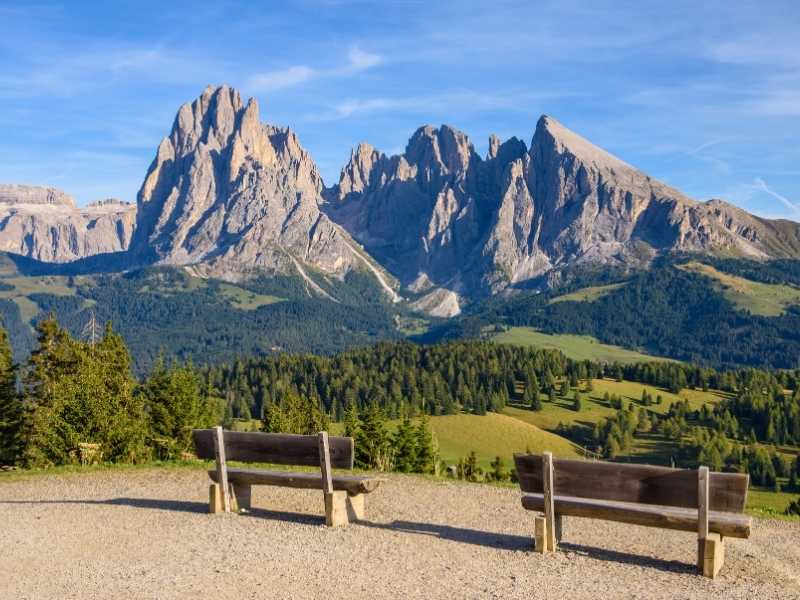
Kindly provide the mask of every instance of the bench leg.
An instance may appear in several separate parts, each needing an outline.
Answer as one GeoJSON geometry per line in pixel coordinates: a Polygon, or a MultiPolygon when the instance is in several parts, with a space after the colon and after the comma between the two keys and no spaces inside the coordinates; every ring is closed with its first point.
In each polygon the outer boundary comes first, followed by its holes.
{"type": "Polygon", "coordinates": [[[346,502],[348,521],[354,521],[363,520],[365,517],[365,494],[358,494],[354,495],[348,495],[346,502]]]}
{"type": "Polygon", "coordinates": [[[556,544],[560,543],[562,539],[563,527],[563,515],[555,515],[555,538],[556,544]]]}
{"type": "Polygon", "coordinates": [[[232,504],[236,504],[236,507],[231,509],[235,512],[249,512],[251,509],[251,498],[252,488],[251,484],[235,483],[231,483],[232,494],[231,492],[232,504]]]}
{"type": "Polygon", "coordinates": [[[228,487],[229,491],[229,501],[230,511],[234,514],[239,514],[239,505],[237,501],[237,498],[234,492],[234,485],[230,482],[228,487]]]}
{"type": "Polygon", "coordinates": [[[536,516],[534,519],[534,551],[544,554],[548,551],[547,536],[547,520],[542,516],[536,516]]]}
{"type": "Polygon", "coordinates": [[[223,507],[221,489],[220,484],[214,483],[209,486],[209,513],[216,514],[223,512],[223,507]]]}
{"type": "Polygon", "coordinates": [[[719,572],[724,562],[724,538],[720,534],[710,533],[707,538],[698,540],[698,571],[706,577],[715,578],[719,572]]]}
{"type": "Polygon", "coordinates": [[[333,493],[324,493],[325,509],[326,525],[330,527],[344,526],[348,524],[347,497],[347,492],[343,491],[334,491],[333,493]]]}

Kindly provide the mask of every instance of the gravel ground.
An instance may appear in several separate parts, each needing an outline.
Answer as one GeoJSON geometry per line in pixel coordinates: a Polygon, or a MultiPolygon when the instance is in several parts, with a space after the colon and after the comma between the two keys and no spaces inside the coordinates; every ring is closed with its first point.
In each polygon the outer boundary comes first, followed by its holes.
{"type": "Polygon", "coordinates": [[[532,513],[521,509],[518,490],[395,476],[367,498],[367,522],[333,530],[323,526],[321,492],[254,487],[252,515],[207,515],[207,476],[200,470],[151,470],[36,477],[0,483],[0,599],[211,598],[215,599],[274,598],[590,598],[800,598],[800,523],[756,520],[750,540],[728,540],[726,564],[714,582],[694,574],[696,540],[692,534],[581,519],[565,519],[564,537],[559,553],[542,556],[531,551],[532,513]]]}

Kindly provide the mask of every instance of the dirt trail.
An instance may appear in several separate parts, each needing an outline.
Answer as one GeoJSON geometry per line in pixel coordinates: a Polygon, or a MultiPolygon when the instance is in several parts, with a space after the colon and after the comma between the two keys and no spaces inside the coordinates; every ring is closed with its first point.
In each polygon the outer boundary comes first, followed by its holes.
{"type": "Polygon", "coordinates": [[[694,535],[589,520],[566,519],[562,551],[546,557],[530,552],[532,516],[520,507],[518,490],[396,476],[368,498],[367,522],[344,529],[324,528],[320,492],[255,487],[253,515],[206,515],[207,478],[203,470],[170,470],[114,471],[0,481],[0,599],[227,598],[556,598],[560,600],[590,598],[800,598],[800,523],[756,520],[751,540],[729,540],[726,563],[716,582],[694,575],[695,543],[694,535]]]}

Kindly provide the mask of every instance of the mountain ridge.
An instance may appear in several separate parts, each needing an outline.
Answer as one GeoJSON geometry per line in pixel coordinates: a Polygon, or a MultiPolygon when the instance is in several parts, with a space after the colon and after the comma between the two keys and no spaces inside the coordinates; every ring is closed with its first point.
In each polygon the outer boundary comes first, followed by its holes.
{"type": "Polygon", "coordinates": [[[94,264],[183,266],[198,275],[235,281],[263,272],[302,278],[310,293],[326,296],[316,277],[343,279],[351,270],[366,272],[393,302],[405,295],[411,307],[441,318],[457,315],[465,303],[554,277],[565,267],[588,263],[627,268],[645,267],[658,255],[676,252],[723,254],[759,259],[800,257],[800,223],[759,218],[719,199],[699,202],[616,157],[544,114],[538,121],[529,145],[515,136],[505,140],[491,135],[486,156],[480,157],[466,134],[449,125],[419,127],[410,137],[403,154],[388,156],[367,142],[355,146],[336,183],[327,188],[313,160],[292,130],[262,123],[258,101],[247,102],[230,86],[208,86],[198,98],[181,106],[166,137],[160,143],[137,196],[136,208],[110,201],[78,209],[70,196],[51,188],[16,191],[17,202],[4,202],[13,186],[0,187],[0,249],[42,261],[63,263],[95,256],[94,264]]]}

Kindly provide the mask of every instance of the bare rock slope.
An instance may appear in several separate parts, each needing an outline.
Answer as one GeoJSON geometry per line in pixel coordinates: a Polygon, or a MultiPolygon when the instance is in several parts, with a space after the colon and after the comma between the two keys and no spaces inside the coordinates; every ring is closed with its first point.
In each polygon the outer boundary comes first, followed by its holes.
{"type": "Polygon", "coordinates": [[[180,108],[169,136],[163,139],[138,195],[137,225],[130,252],[142,262],[193,266],[206,274],[229,279],[241,277],[256,269],[299,275],[311,282],[305,270],[310,267],[327,274],[340,275],[356,267],[368,267],[380,279],[381,275],[349,236],[318,209],[323,185],[315,164],[291,130],[261,124],[258,103],[252,98],[245,106],[236,90],[224,86],[207,88],[200,97],[180,108]]]}
{"type": "Polygon", "coordinates": [[[79,209],[71,197],[56,188],[16,185],[0,185],[0,251],[18,254],[44,262],[61,263],[77,260],[91,255],[124,251],[129,245],[134,229],[136,208],[128,203],[111,199],[94,203],[79,209]]]}
{"type": "Polygon", "coordinates": [[[422,293],[421,304],[430,305],[435,297],[446,299],[451,312],[458,309],[452,298],[491,294],[565,265],[588,261],[604,264],[646,264],[656,253],[675,251],[710,252],[757,258],[800,257],[800,224],[762,219],[719,200],[698,203],[585,140],[550,117],[541,117],[529,148],[515,137],[503,142],[492,136],[486,158],[479,157],[466,135],[448,126],[419,128],[413,135],[403,155],[387,157],[366,143],[355,149],[336,186],[326,191],[327,211],[413,292],[422,293]]]}

